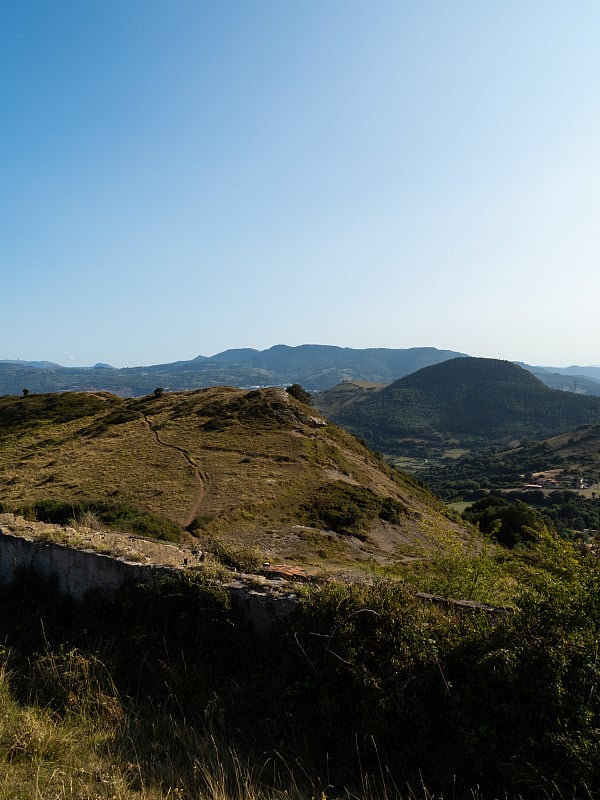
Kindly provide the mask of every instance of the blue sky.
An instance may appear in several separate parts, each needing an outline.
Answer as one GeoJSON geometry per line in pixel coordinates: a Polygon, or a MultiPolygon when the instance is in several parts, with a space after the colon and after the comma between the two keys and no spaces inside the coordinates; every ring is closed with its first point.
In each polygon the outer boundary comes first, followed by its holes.
{"type": "Polygon", "coordinates": [[[212,354],[228,348],[317,343],[354,347],[436,346],[477,355],[556,365],[600,363],[599,280],[600,230],[600,5],[596,2],[342,0],[6,0],[0,4],[0,265],[3,289],[1,357],[85,365],[103,361],[118,366],[158,363],[212,354]]]}

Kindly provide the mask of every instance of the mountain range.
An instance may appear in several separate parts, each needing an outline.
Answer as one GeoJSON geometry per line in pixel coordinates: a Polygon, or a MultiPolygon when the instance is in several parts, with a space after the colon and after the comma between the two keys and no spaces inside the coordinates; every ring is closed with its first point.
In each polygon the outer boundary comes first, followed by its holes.
{"type": "MultiPolygon", "coordinates": [[[[364,381],[382,384],[389,384],[424,367],[467,355],[456,351],[424,347],[401,349],[375,348],[357,349],[323,345],[303,345],[295,347],[278,345],[262,351],[250,348],[231,349],[210,357],[201,355],[191,360],[156,365],[118,368],[102,363],[86,368],[66,367],[46,361],[0,361],[0,395],[20,395],[25,387],[31,392],[78,391],[107,391],[125,397],[144,396],[159,386],[170,392],[222,385],[241,387],[283,386],[298,382],[310,391],[324,391],[344,381],[364,381]]],[[[550,387],[578,393],[600,395],[600,367],[538,367],[520,364],[550,387]]]]}

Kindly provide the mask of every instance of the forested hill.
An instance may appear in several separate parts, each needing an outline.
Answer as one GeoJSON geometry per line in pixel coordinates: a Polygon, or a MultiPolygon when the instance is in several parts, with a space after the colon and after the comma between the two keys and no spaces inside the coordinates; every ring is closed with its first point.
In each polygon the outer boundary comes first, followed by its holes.
{"type": "MultiPolygon", "coordinates": [[[[373,446],[386,453],[402,453],[413,439],[440,445],[455,443],[470,447],[506,444],[515,440],[544,438],[587,424],[600,422],[600,399],[550,389],[529,372],[507,361],[473,358],[456,358],[418,371],[378,390],[360,393],[353,402],[347,402],[339,412],[331,416],[335,421],[363,437],[373,446]]],[[[326,394],[317,404],[321,409],[326,403],[326,394]]]]}

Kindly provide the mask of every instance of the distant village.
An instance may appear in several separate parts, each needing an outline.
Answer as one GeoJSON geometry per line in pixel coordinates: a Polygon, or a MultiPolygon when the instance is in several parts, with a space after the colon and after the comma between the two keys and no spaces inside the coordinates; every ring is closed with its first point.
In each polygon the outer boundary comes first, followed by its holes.
{"type": "MultiPolygon", "coordinates": [[[[528,477],[528,482],[524,482],[522,488],[531,491],[543,491],[549,493],[553,491],[567,491],[579,493],[581,497],[595,503],[600,503],[600,488],[597,477],[587,476],[581,476],[580,474],[566,473],[558,469],[535,473],[528,477]]],[[[581,530],[586,546],[600,552],[600,530],[584,526],[581,530]]]]}
{"type": "MultiPolygon", "coordinates": [[[[597,477],[583,476],[579,474],[573,474],[565,473],[559,469],[554,469],[535,473],[528,477],[528,482],[523,484],[523,488],[537,491],[542,490],[547,490],[549,491],[558,490],[583,491],[590,490],[597,485],[597,477]]],[[[596,498],[596,492],[591,490],[591,497],[596,498]]]]}

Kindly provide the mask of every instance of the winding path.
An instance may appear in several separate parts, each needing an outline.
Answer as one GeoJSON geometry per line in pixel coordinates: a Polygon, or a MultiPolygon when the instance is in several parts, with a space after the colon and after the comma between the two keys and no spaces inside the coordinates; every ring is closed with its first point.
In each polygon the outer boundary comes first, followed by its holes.
{"type": "Polygon", "coordinates": [[[193,503],[182,523],[182,527],[187,528],[190,526],[196,517],[204,499],[208,482],[208,476],[202,472],[193,458],[185,449],[177,445],[168,443],[161,439],[159,433],[153,425],[148,415],[144,414],[144,421],[149,430],[154,436],[158,444],[163,447],[174,450],[179,453],[191,468],[198,485],[198,490],[194,498],[193,503]]]}

